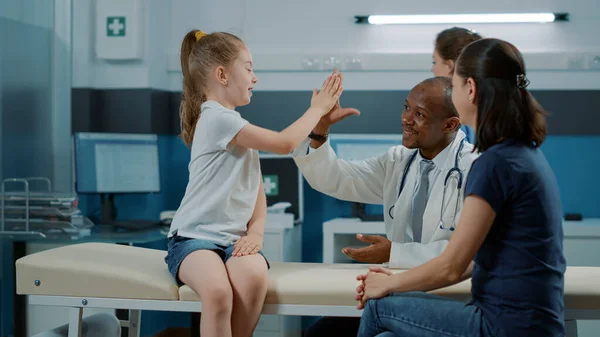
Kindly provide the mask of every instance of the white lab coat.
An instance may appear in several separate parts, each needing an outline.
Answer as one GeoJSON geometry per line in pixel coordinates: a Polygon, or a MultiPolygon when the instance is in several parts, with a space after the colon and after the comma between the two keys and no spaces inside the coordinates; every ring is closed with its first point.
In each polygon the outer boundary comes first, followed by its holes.
{"type": "MultiPolygon", "coordinates": [[[[390,268],[412,268],[440,255],[447,245],[452,232],[439,227],[444,180],[449,170],[453,168],[460,141],[466,136],[460,129],[454,141],[449,145],[450,149],[441,172],[432,183],[430,195],[424,214],[421,244],[413,242],[412,228],[408,225],[414,188],[417,176],[418,164],[416,158],[411,164],[402,193],[398,199],[398,192],[404,169],[411,156],[416,150],[398,146],[392,147],[384,154],[362,161],[346,161],[338,159],[328,141],[320,147],[308,154],[309,138],[293,151],[294,160],[311,187],[323,193],[342,200],[372,204],[384,204],[384,219],[387,237],[392,243],[389,265],[390,268]],[[393,206],[393,220],[389,215],[389,210],[393,206]]],[[[465,142],[459,162],[459,167],[463,174],[463,186],[460,197],[457,193],[455,180],[448,184],[444,215],[446,227],[458,222],[462,205],[464,189],[468,172],[477,155],[472,152],[473,145],[465,142]],[[455,199],[459,198],[459,211],[454,218],[455,199]]]]}

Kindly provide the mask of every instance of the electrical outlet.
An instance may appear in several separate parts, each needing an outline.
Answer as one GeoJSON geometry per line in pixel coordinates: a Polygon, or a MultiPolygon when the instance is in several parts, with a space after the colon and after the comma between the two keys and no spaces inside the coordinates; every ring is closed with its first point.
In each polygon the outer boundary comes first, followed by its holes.
{"type": "Polygon", "coordinates": [[[575,54],[568,57],[568,69],[573,70],[584,69],[585,67],[585,58],[583,55],[579,54],[575,54]]]}
{"type": "Polygon", "coordinates": [[[323,69],[328,70],[332,70],[335,68],[340,68],[341,62],[339,58],[332,56],[328,57],[325,57],[323,61],[323,69]]]}
{"type": "Polygon", "coordinates": [[[362,63],[360,58],[358,57],[349,57],[345,59],[344,64],[344,69],[347,70],[361,70],[362,68],[362,63]]]}
{"type": "Polygon", "coordinates": [[[321,66],[321,61],[319,58],[315,57],[308,57],[303,60],[302,64],[302,68],[306,70],[320,70],[321,66]]]}
{"type": "Polygon", "coordinates": [[[600,70],[600,54],[595,54],[597,55],[592,54],[590,58],[589,67],[590,69],[595,70],[600,70]]]}

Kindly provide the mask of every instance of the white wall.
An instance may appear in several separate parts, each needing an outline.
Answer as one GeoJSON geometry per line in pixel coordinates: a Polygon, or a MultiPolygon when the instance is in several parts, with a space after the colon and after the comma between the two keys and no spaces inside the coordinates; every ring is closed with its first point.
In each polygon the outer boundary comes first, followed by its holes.
{"type": "Polygon", "coordinates": [[[495,1],[458,0],[443,2],[427,0],[409,2],[389,0],[313,0],[291,1],[267,0],[145,0],[145,48],[143,60],[133,62],[103,62],[94,58],[94,14],[95,0],[79,0],[74,3],[73,56],[73,87],[136,88],[151,87],[179,91],[181,87],[179,63],[179,51],[182,38],[191,29],[198,28],[208,32],[225,31],[237,34],[245,40],[253,54],[259,78],[258,90],[306,90],[319,84],[324,76],[324,72],[295,71],[306,57],[360,56],[364,67],[383,69],[378,71],[346,72],[345,89],[409,89],[417,82],[432,75],[429,71],[434,38],[439,31],[448,27],[443,25],[389,26],[358,25],[354,23],[354,15],[380,14],[551,11],[570,13],[570,21],[565,23],[539,24],[512,24],[470,25],[483,35],[505,39],[515,44],[525,54],[533,89],[583,89],[600,87],[600,71],[569,69],[582,66],[572,63],[582,56],[585,68],[593,56],[600,55],[600,22],[595,15],[596,0],[577,0],[566,2],[557,0],[495,1]]]}
{"type": "Polygon", "coordinates": [[[144,0],[143,13],[144,30],[143,35],[143,57],[139,60],[115,61],[98,60],[95,55],[95,26],[96,0],[76,0],[73,5],[73,87],[82,88],[99,88],[103,89],[118,88],[152,88],[168,90],[169,86],[166,68],[171,25],[171,2],[163,0],[144,0]]]}
{"type": "MultiPolygon", "coordinates": [[[[473,25],[469,26],[484,35],[509,40],[525,53],[559,53],[540,57],[527,57],[533,65],[567,69],[569,58],[563,54],[590,51],[600,54],[600,36],[594,33],[600,31],[600,22],[595,15],[596,0],[578,0],[567,2],[556,0],[528,0],[487,1],[461,0],[441,2],[437,1],[349,0],[324,1],[316,0],[289,1],[267,0],[229,0],[225,2],[214,0],[178,0],[172,4],[171,50],[177,54],[171,57],[170,68],[171,90],[179,90],[181,85],[178,64],[178,47],[183,36],[190,28],[200,28],[206,31],[223,30],[239,34],[249,46],[259,69],[287,63],[289,68],[298,66],[304,56],[315,56],[374,54],[406,54],[393,56],[410,64],[409,71],[345,73],[345,89],[408,89],[424,78],[430,76],[430,59],[435,35],[447,26],[437,25],[405,26],[380,26],[358,25],[354,23],[354,15],[381,14],[550,11],[570,13],[571,21],[566,23],[544,24],[513,24],[473,25]],[[417,60],[406,53],[420,54],[417,60]]],[[[530,72],[531,88],[600,88],[600,72],[562,71],[543,70],[530,72]]],[[[319,84],[324,77],[324,73],[279,71],[258,71],[259,83],[256,90],[305,90],[319,84]]],[[[390,61],[380,55],[366,55],[364,62],[371,56],[371,66],[376,66],[382,59],[390,61]]]]}
{"type": "Polygon", "coordinates": [[[146,37],[147,42],[146,46],[148,66],[148,80],[150,88],[169,90],[168,74],[165,68],[167,64],[167,60],[169,53],[171,22],[171,1],[159,0],[148,0],[148,10],[146,18],[146,25],[148,33],[146,37]]]}
{"type": "Polygon", "coordinates": [[[206,32],[219,31],[226,31],[237,35],[245,40],[244,27],[246,2],[254,4],[254,0],[171,0],[171,23],[169,57],[170,70],[169,74],[170,90],[175,91],[181,91],[181,85],[180,50],[183,37],[191,30],[196,29],[200,29],[206,32]]]}
{"type": "Polygon", "coordinates": [[[93,17],[93,11],[94,3],[90,0],[73,1],[72,32],[72,87],[80,88],[93,87],[93,80],[95,72],[94,53],[94,43],[93,36],[95,28],[93,17]]]}

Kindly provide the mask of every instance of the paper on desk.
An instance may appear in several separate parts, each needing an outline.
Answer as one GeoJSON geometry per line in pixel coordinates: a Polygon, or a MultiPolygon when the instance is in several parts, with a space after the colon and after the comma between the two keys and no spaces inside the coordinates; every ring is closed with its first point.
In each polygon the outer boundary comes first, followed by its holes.
{"type": "Polygon", "coordinates": [[[267,213],[284,213],[286,209],[292,206],[292,204],[288,202],[279,202],[267,207],[267,213]]]}

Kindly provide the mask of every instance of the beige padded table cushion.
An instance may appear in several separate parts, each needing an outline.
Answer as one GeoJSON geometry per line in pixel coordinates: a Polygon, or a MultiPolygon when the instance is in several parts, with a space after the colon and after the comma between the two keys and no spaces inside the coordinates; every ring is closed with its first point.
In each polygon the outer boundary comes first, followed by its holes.
{"type": "MultiPolygon", "coordinates": [[[[269,273],[269,285],[265,304],[325,305],[356,306],[355,296],[357,283],[356,276],[368,270],[368,265],[350,264],[294,263],[272,263],[272,267],[269,273]]],[[[570,310],[600,310],[600,277],[600,267],[568,267],[565,276],[565,307],[570,310]]],[[[471,280],[469,279],[455,285],[435,290],[430,293],[462,301],[470,300],[471,280]]],[[[180,290],[180,300],[199,301],[198,297],[188,286],[182,286],[180,290]]],[[[393,270],[394,273],[401,273],[405,270],[393,270]]]]}
{"type": "Polygon", "coordinates": [[[16,262],[17,293],[31,295],[83,296],[87,297],[110,298],[139,299],[178,300],[178,288],[167,268],[164,258],[166,251],[106,243],[84,243],[59,247],[25,256],[16,262]],[[40,280],[40,286],[35,285],[36,280],[40,280]]]}
{"type": "MultiPolygon", "coordinates": [[[[17,293],[25,295],[47,295],[106,298],[168,300],[199,301],[198,297],[187,285],[179,288],[168,271],[164,259],[166,251],[104,243],[83,243],[48,250],[26,256],[16,262],[17,278],[17,293]],[[34,285],[37,279],[41,282],[39,286],[34,285]]],[[[272,263],[269,273],[269,285],[265,304],[327,305],[355,306],[354,296],[357,284],[356,275],[367,271],[368,265],[356,264],[285,263],[272,263]]],[[[565,305],[568,310],[600,310],[600,267],[568,267],[565,277],[565,305]]],[[[460,300],[468,300],[470,293],[470,279],[461,283],[434,291],[432,293],[460,300]]]]}
{"type": "MultiPolygon", "coordinates": [[[[271,263],[271,268],[269,272],[269,284],[265,304],[322,305],[345,306],[356,306],[355,297],[357,284],[356,275],[367,272],[369,265],[359,264],[334,264],[312,263],[287,263],[271,263]]],[[[470,280],[456,285],[435,291],[434,293],[460,300],[468,300],[470,293],[470,280]]],[[[199,301],[197,294],[187,286],[181,286],[180,291],[180,301],[199,301]]],[[[402,272],[400,269],[393,272],[402,272]]]]}
{"type": "Polygon", "coordinates": [[[568,266],[565,275],[565,294],[564,296],[565,308],[571,310],[600,310],[600,267],[572,266],[568,266]]]}

